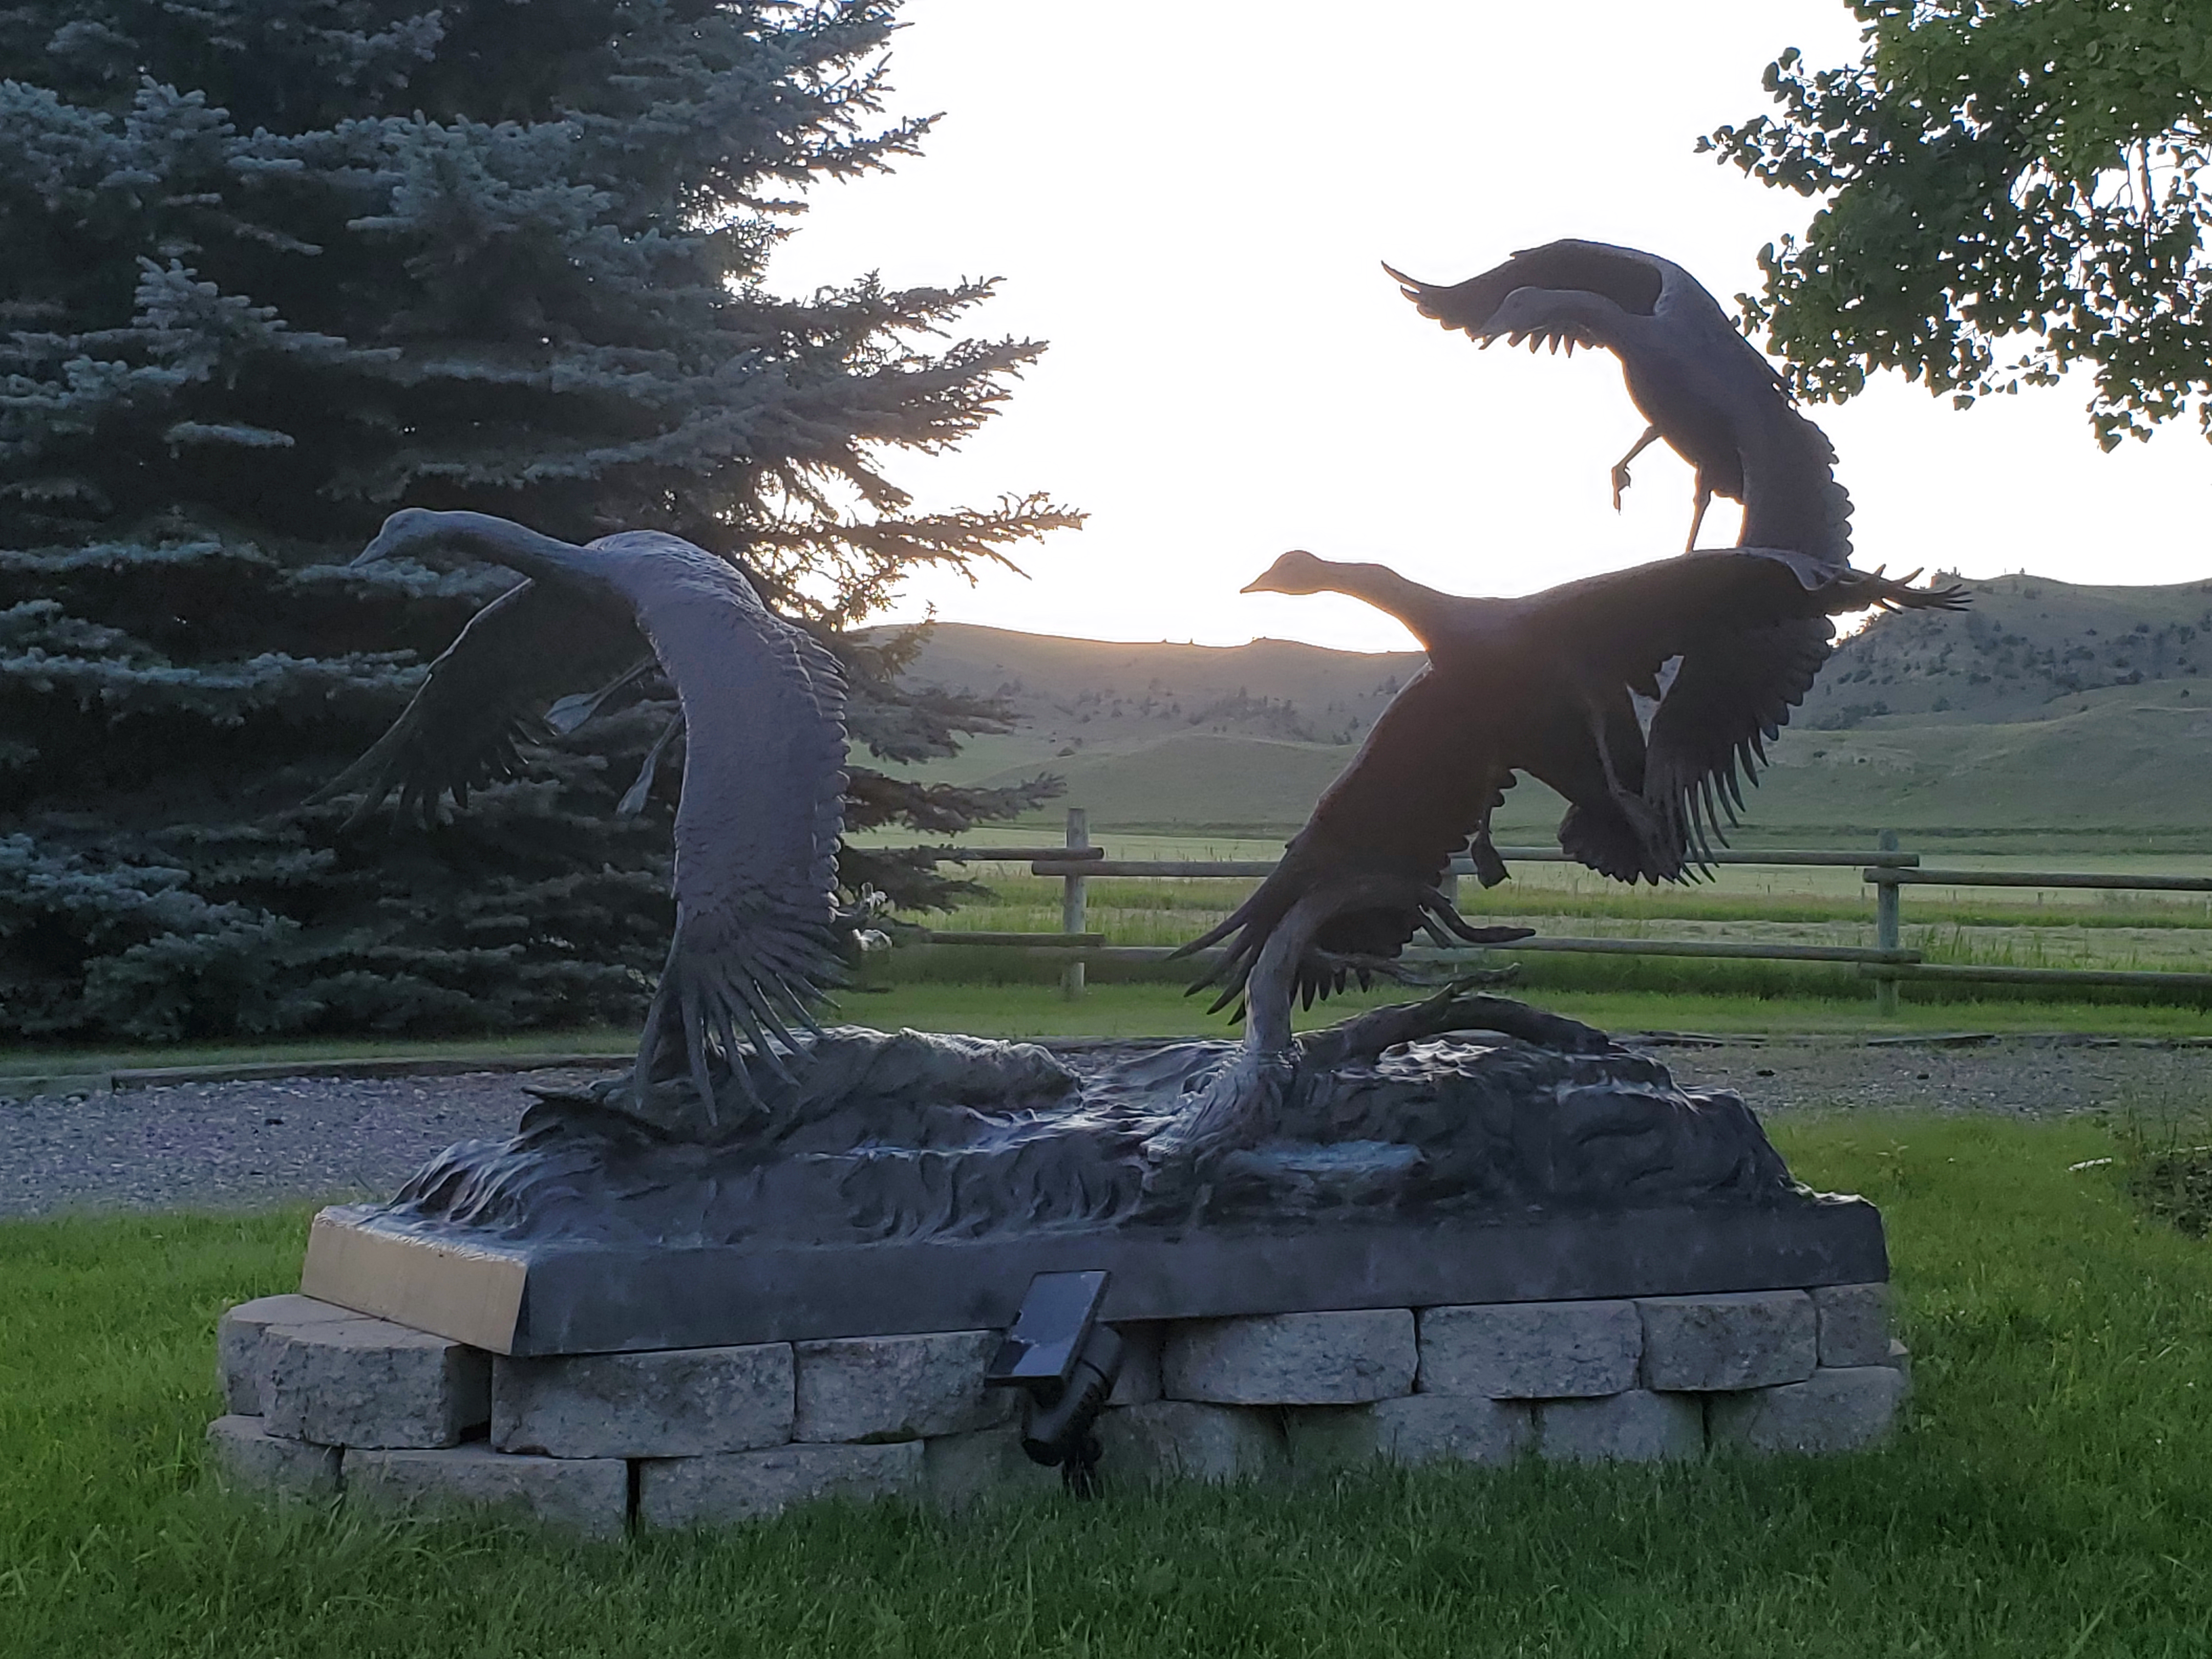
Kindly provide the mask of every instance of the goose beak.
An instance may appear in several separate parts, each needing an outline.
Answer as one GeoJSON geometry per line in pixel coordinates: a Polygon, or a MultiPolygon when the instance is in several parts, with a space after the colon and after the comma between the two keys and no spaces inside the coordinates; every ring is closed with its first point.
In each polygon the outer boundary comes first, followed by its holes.
{"type": "Polygon", "coordinates": [[[1267,575],[1264,574],[1240,589],[1240,593],[1251,593],[1279,591],[1269,582],[1267,575]]]}

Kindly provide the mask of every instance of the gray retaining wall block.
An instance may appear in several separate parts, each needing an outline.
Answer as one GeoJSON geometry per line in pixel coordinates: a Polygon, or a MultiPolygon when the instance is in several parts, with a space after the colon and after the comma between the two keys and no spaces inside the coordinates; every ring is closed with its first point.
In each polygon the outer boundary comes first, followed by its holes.
{"type": "Polygon", "coordinates": [[[389,1507],[424,1509],[495,1504],[519,1508],[541,1522],[599,1538],[619,1537],[626,1528],[629,1466],[621,1459],[551,1458],[495,1452],[482,1442],[445,1449],[347,1448],[341,1472],[347,1501],[389,1507]]]}
{"type": "Polygon", "coordinates": [[[750,1449],[782,1443],[791,1438],[795,1411],[794,1364],[791,1344],[773,1344],[542,1358],[494,1359],[489,1437],[498,1450],[568,1457],[666,1457],[750,1449]]]}
{"type": "Polygon", "coordinates": [[[1409,1465],[1447,1461],[1498,1466],[1510,1462],[1529,1446],[1533,1432],[1531,1410],[1527,1402],[1474,1395],[1415,1395],[1355,1407],[1293,1408],[1285,1413],[1285,1430],[1291,1462],[1301,1473],[1343,1468],[1379,1460],[1409,1465]]]}
{"type": "Polygon", "coordinates": [[[1419,1367],[1416,1387],[1422,1392],[1522,1399],[1607,1395],[1634,1387],[1642,1351],[1643,1328],[1635,1304],[1624,1300],[1484,1304],[1425,1309],[1419,1314],[1419,1367]]]}
{"type": "Polygon", "coordinates": [[[1886,1282],[1815,1287],[1811,1292],[1817,1316],[1819,1364],[1825,1367],[1844,1368],[1888,1364],[1890,1288],[1886,1282]]]}
{"type": "Polygon", "coordinates": [[[1123,1341],[1123,1364],[1108,1401],[1111,1407],[1147,1404],[1161,1397],[1162,1355],[1166,1322],[1144,1321],[1118,1324],[1114,1328],[1123,1341]]]}
{"type": "Polygon", "coordinates": [[[1545,1401],[1534,1407],[1538,1455],[1550,1461],[1644,1462],[1695,1459],[1705,1451],[1705,1395],[1630,1389],[1606,1397],[1545,1401]]]}
{"type": "Polygon", "coordinates": [[[1636,1302],[1644,1329],[1643,1383],[1653,1390],[1705,1392],[1735,1391],[1798,1382],[1810,1376],[1818,1362],[1817,1321],[1811,1297],[1802,1290],[1641,1298],[1636,1302]]]}
{"type": "Polygon", "coordinates": [[[1889,1435],[1907,1385],[1901,1372],[1887,1365],[1819,1370],[1803,1382],[1711,1398],[1708,1419],[1711,1444],[1717,1451],[1824,1454],[1856,1449],[1877,1444],[1889,1435]]]}
{"type": "Polygon", "coordinates": [[[206,1437],[210,1463],[223,1481],[254,1492],[310,1499],[333,1498],[338,1491],[340,1453],[337,1448],[267,1434],[261,1416],[234,1414],[217,1418],[209,1424],[206,1437]]]}
{"type": "Polygon", "coordinates": [[[1286,1470],[1286,1456],[1282,1436],[1273,1412],[1163,1399],[1149,1404],[1108,1410],[1100,1418],[1095,1431],[1103,1449],[1098,1473],[1109,1482],[1191,1479],[1215,1482],[1272,1477],[1286,1470]]]}
{"type": "Polygon", "coordinates": [[[1226,1405],[1341,1405],[1364,1403],[1411,1394],[1418,1362],[1414,1316],[1408,1309],[1387,1309],[1290,1314],[1176,1322],[1169,1328],[1163,1350],[1162,1388],[1167,1398],[1226,1405]]]}
{"type": "Polygon", "coordinates": [[[356,1312],[294,1292],[254,1299],[230,1309],[221,1316],[216,1334],[219,1377],[228,1412],[234,1415],[259,1415],[264,1413],[268,1360],[271,1349],[264,1336],[272,1325],[295,1326],[353,1320],[362,1316],[356,1312]]]}
{"type": "Polygon", "coordinates": [[[1059,1492],[1063,1482],[1059,1468],[1036,1463],[1022,1449],[1018,1426],[1004,1425],[985,1430],[933,1437],[923,1442],[922,1486],[928,1502],[946,1509],[961,1509],[993,1498],[1026,1492],[1059,1492]]]}
{"type": "Polygon", "coordinates": [[[1892,1339],[1888,1344],[1885,1363],[1899,1372],[1903,1382],[1903,1398],[1910,1398],[1912,1389],[1911,1357],[1906,1345],[1899,1340],[1892,1339]]]}
{"type": "Polygon", "coordinates": [[[264,1417],[270,1434],[350,1447],[430,1449],[453,1446],[489,1418],[490,1356],[455,1341],[385,1321],[357,1316],[348,1320],[268,1328],[264,1339],[269,1348],[264,1417]]]}
{"type": "Polygon", "coordinates": [[[986,1364],[1002,1339],[997,1331],[969,1331],[799,1342],[794,1346],[796,1379],[793,1439],[805,1442],[896,1441],[970,1431],[1007,1421],[1019,1407],[1019,1389],[985,1389],[982,1381],[986,1364]]]}
{"type": "Polygon", "coordinates": [[[761,1450],[640,1462],[637,1519],[641,1527],[668,1528],[727,1523],[771,1516],[794,1503],[825,1498],[875,1498],[920,1492],[924,1475],[924,1442],[908,1441],[871,1444],[794,1443],[761,1450]]]}

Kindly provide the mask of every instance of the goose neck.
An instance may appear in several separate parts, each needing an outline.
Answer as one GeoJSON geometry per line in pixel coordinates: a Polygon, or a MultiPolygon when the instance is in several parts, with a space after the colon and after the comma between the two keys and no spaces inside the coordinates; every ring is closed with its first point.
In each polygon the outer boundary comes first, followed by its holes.
{"type": "Polygon", "coordinates": [[[1451,598],[1413,581],[1380,564],[1356,563],[1335,566],[1332,571],[1334,590],[1358,599],[1399,619],[1427,648],[1451,632],[1451,598]]]}

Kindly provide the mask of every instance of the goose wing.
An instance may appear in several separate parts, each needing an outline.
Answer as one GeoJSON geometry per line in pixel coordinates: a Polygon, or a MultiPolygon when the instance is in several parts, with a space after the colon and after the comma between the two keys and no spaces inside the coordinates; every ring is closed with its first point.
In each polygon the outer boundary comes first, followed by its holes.
{"type": "Polygon", "coordinates": [[[1571,672],[1600,699],[1626,689],[1656,702],[1645,737],[1641,798],[1660,817],[1674,860],[1705,860],[1741,808],[1743,787],[1755,783],[1766,749],[1809,690],[1832,648],[1833,615],[1866,608],[1955,608],[1964,602],[1958,588],[1925,589],[1847,568],[1838,574],[1826,557],[1790,550],[1737,549],[1692,554],[1555,588],[1530,603],[1531,631],[1571,665],[1571,672]]]}
{"type": "Polygon", "coordinates": [[[1425,284],[1385,264],[1384,268],[1423,314],[1484,341],[1507,331],[1556,344],[1566,341],[1618,348],[1619,331],[1610,320],[1628,315],[1652,316],[1676,267],[1656,256],[1609,245],[1569,239],[1518,252],[1504,263],[1454,286],[1425,284]],[[1509,325],[1500,325],[1498,316],[1510,295],[1534,290],[1511,310],[1509,325]]]}
{"type": "Polygon", "coordinates": [[[396,788],[402,814],[429,823],[446,794],[465,807],[471,791],[514,775],[520,766],[520,744],[541,734],[544,709],[560,692],[636,656],[639,642],[634,626],[605,600],[568,586],[525,580],[478,611],[434,664],[404,709],[377,742],[336,778],[309,797],[311,804],[360,793],[345,828],[355,830],[368,822],[396,788]]]}
{"type": "MultiPolygon", "coordinates": [[[[1330,784],[1277,867],[1229,918],[1177,951],[1179,957],[1226,942],[1224,958],[1193,988],[1218,987],[1215,1012],[1240,999],[1253,968],[1271,935],[1300,900],[1330,885],[1375,876],[1403,883],[1404,902],[1356,905],[1333,916],[1316,936],[1316,949],[1338,955],[1392,958],[1419,933],[1481,943],[1525,935],[1527,930],[1470,930],[1437,888],[1451,858],[1486,827],[1512,775],[1494,757],[1466,739],[1466,690],[1431,665],[1419,672],[1382,714],[1351,764],[1330,784]]],[[[1297,969],[1297,994],[1305,1005],[1342,990],[1350,969],[1310,959],[1297,969]]]]}
{"type": "Polygon", "coordinates": [[[843,819],[845,680],[834,658],[804,631],[767,610],[736,568],[691,544],[653,532],[629,532],[592,545],[656,556],[627,562],[616,574],[681,702],[687,730],[687,758],[676,827],[677,927],[637,1059],[641,1098],[665,1049],[679,1046],[701,1097],[713,1107],[708,1049],[720,1047],[741,1093],[753,1085],[737,1054],[742,1040],[771,1072],[784,1070],[777,1048],[795,1053],[793,1025],[814,1026],[811,1006],[841,975],[834,933],[835,855],[843,819]]]}

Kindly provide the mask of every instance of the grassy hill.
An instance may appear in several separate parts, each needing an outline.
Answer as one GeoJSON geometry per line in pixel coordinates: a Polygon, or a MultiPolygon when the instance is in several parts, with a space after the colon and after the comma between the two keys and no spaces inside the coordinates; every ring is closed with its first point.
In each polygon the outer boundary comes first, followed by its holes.
{"type": "MultiPolygon", "coordinates": [[[[1780,742],[1740,838],[1752,844],[1862,840],[1887,827],[1917,838],[2212,848],[2212,582],[2157,587],[2082,586],[2028,575],[1970,584],[1972,610],[1882,617],[1843,644],[1780,742]]],[[[1067,781],[1064,804],[1086,806],[1095,828],[1274,835],[1293,830],[1394,692],[1420,665],[1419,653],[1361,654],[1269,640],[1235,647],[1103,643],[946,623],[927,645],[915,671],[921,680],[1005,696],[1016,710],[1017,726],[925,772],[951,781],[1007,781],[1049,770],[1067,781]]],[[[1504,840],[1547,839],[1563,807],[1542,786],[1523,780],[1498,820],[1504,840]]]]}

